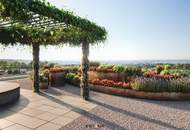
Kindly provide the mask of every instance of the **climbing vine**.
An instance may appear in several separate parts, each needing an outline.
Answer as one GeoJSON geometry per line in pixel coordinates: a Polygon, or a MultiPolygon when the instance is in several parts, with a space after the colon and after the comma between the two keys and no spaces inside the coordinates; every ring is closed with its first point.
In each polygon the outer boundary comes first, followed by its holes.
{"type": "Polygon", "coordinates": [[[47,45],[51,44],[56,45],[60,43],[67,43],[71,45],[77,46],[81,44],[81,42],[85,41],[92,44],[96,44],[101,42],[105,40],[107,35],[105,28],[99,26],[92,22],[88,20],[75,15],[71,12],[59,9],[53,6],[44,0],[0,0],[0,17],[6,21],[7,19],[18,23],[3,29],[0,28],[0,34],[4,34],[5,37],[0,40],[1,43],[9,44],[10,43],[24,42],[24,44],[38,43],[42,44],[47,45]],[[46,28],[41,28],[29,27],[31,18],[34,14],[38,14],[43,17],[47,17],[56,21],[63,22],[68,25],[66,28],[60,27],[59,28],[55,27],[50,29],[46,28]]]}

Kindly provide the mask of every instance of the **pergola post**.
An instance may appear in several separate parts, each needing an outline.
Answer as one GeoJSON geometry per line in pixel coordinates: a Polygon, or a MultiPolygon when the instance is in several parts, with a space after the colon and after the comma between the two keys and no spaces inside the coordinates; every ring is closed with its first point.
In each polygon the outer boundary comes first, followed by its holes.
{"type": "Polygon", "coordinates": [[[39,92],[39,55],[40,47],[38,43],[34,43],[32,44],[33,54],[33,65],[32,63],[33,71],[33,85],[32,83],[33,87],[34,92],[39,92]]]}
{"type": "Polygon", "coordinates": [[[81,77],[81,81],[80,85],[81,89],[81,96],[86,100],[90,99],[89,98],[89,93],[90,89],[89,91],[88,81],[88,77],[89,63],[88,57],[89,53],[89,43],[85,42],[83,42],[82,45],[82,54],[81,69],[81,74],[82,72],[81,77]]]}

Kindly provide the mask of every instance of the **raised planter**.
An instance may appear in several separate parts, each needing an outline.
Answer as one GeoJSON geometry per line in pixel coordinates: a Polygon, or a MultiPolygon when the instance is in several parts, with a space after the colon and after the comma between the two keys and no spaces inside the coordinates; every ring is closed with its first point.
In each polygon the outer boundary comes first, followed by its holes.
{"type": "Polygon", "coordinates": [[[40,82],[40,89],[48,89],[48,82],[40,82]]]}
{"type": "Polygon", "coordinates": [[[146,99],[157,100],[186,100],[190,99],[190,93],[179,93],[171,92],[173,93],[165,92],[147,92],[137,91],[129,89],[124,89],[109,87],[102,86],[96,85],[90,85],[91,90],[92,90],[108,94],[121,96],[130,97],[146,99]]]}
{"type": "Polygon", "coordinates": [[[64,72],[57,72],[55,73],[50,73],[49,76],[50,84],[52,87],[56,87],[63,86],[65,83],[65,79],[66,73],[64,72]]]}
{"type": "MultiPolygon", "coordinates": [[[[190,93],[180,93],[170,92],[172,93],[166,92],[149,92],[137,91],[130,89],[125,89],[110,87],[97,85],[89,84],[91,90],[104,93],[114,95],[126,97],[140,98],[142,99],[159,100],[189,100],[190,98],[190,93]]],[[[74,82],[67,82],[70,84],[75,86],[80,87],[80,85],[74,82]]]]}
{"type": "Polygon", "coordinates": [[[19,98],[20,94],[20,85],[16,83],[2,82],[0,82],[0,105],[4,105],[15,101],[19,98]]]}
{"type": "Polygon", "coordinates": [[[80,83],[75,81],[65,81],[68,83],[75,86],[80,87],[80,83]]]}
{"type": "Polygon", "coordinates": [[[103,79],[107,79],[119,82],[121,81],[122,82],[126,81],[125,80],[125,73],[120,73],[108,72],[104,73],[106,72],[93,71],[89,71],[88,74],[89,76],[89,80],[100,79],[100,80],[103,79]]]}

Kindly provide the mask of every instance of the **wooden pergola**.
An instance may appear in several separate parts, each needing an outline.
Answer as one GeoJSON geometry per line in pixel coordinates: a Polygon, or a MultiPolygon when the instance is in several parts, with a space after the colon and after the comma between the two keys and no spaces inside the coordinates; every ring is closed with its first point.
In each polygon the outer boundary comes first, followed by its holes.
{"type": "Polygon", "coordinates": [[[0,0],[0,43],[4,45],[16,45],[14,44],[28,45],[32,46],[33,50],[33,84],[34,92],[39,92],[39,59],[40,45],[53,45],[68,44],[72,46],[81,46],[83,55],[82,57],[81,68],[82,75],[81,82],[81,94],[86,101],[89,97],[88,76],[87,72],[89,68],[89,62],[88,58],[89,52],[89,44],[95,44],[105,41],[107,33],[105,29],[88,20],[75,15],[72,13],[67,11],[61,10],[51,5],[43,0],[0,0]]]}

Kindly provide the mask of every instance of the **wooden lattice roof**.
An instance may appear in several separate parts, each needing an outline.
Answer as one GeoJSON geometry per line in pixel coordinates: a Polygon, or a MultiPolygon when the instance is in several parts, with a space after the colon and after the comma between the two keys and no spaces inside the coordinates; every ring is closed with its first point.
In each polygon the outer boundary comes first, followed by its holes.
{"type": "Polygon", "coordinates": [[[91,43],[95,43],[100,42],[105,40],[107,34],[105,29],[88,20],[75,15],[72,13],[67,11],[61,10],[55,7],[44,1],[38,0],[0,0],[0,33],[7,37],[2,37],[3,35],[0,35],[0,42],[8,44],[10,42],[14,43],[26,41],[31,42],[43,42],[43,44],[56,44],[64,42],[73,44],[78,45],[83,41],[91,43]]]}

